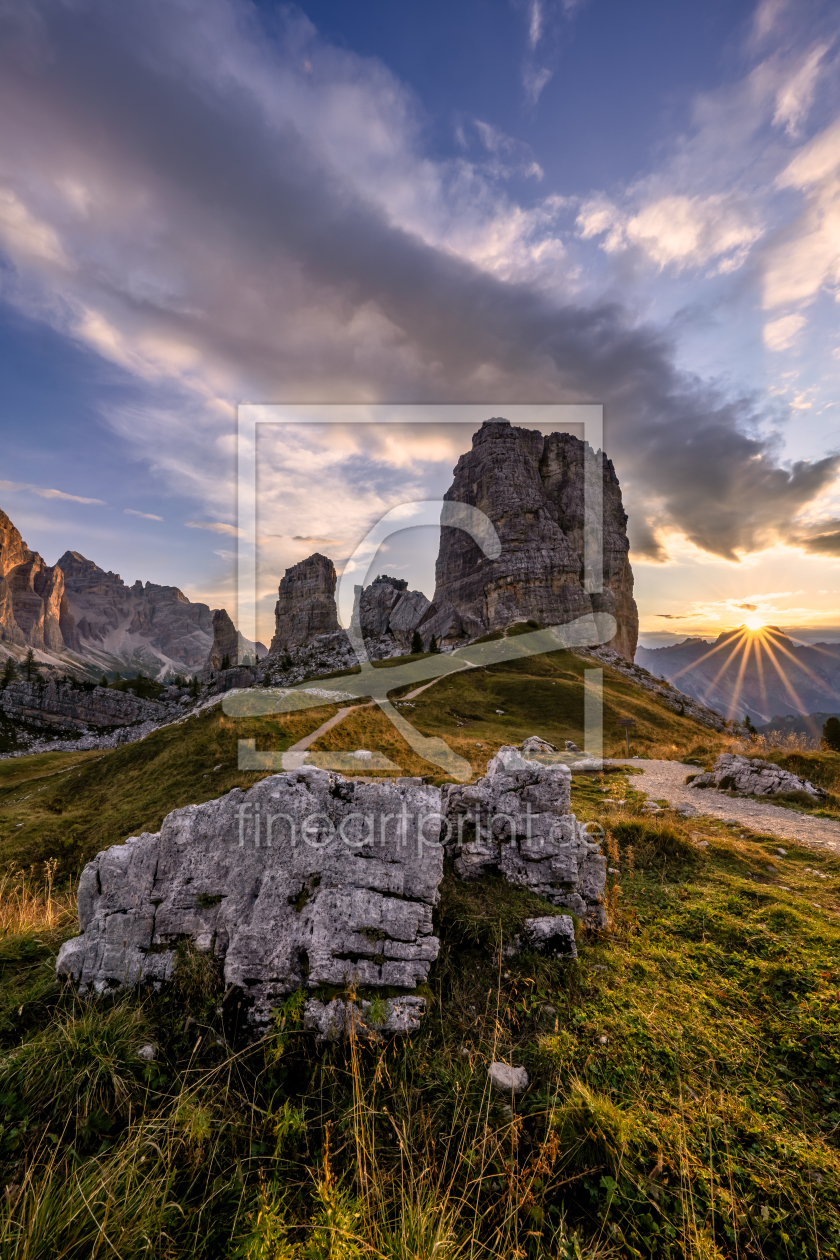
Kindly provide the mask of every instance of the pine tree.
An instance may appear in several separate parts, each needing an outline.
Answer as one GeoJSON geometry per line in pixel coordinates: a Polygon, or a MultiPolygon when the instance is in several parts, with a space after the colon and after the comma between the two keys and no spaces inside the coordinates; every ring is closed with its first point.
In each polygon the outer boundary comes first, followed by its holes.
{"type": "Polygon", "coordinates": [[[107,688],[109,684],[108,683],[108,679],[104,671],[100,680],[99,686],[103,688],[107,688]]]}
{"type": "Polygon", "coordinates": [[[411,654],[423,653],[423,645],[421,636],[419,630],[415,630],[412,637],[410,650],[411,654]]]}
{"type": "Polygon", "coordinates": [[[439,653],[439,647],[436,639],[434,635],[432,635],[430,640],[429,651],[430,654],[435,654],[439,653]]]}
{"type": "Polygon", "coordinates": [[[27,653],[24,663],[24,668],[27,681],[31,681],[34,672],[37,672],[37,663],[36,665],[34,650],[30,647],[27,653]]]}
{"type": "Polygon", "coordinates": [[[836,716],[831,716],[825,722],[822,729],[822,738],[824,746],[830,751],[840,752],[840,719],[836,716]]]}
{"type": "Polygon", "coordinates": [[[222,658],[220,666],[220,670],[226,670],[231,667],[230,662],[230,655],[227,653],[225,653],[222,658]]]}
{"type": "Polygon", "coordinates": [[[0,684],[0,689],[4,689],[16,678],[17,674],[16,662],[10,654],[6,659],[0,684]]]}

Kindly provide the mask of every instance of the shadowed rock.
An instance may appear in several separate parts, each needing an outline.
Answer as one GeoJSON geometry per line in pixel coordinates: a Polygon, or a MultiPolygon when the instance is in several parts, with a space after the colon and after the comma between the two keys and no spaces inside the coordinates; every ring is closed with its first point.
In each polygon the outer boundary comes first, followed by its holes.
{"type": "Polygon", "coordinates": [[[697,776],[689,785],[694,788],[716,788],[723,791],[730,790],[742,795],[773,796],[794,792],[803,792],[816,801],[825,800],[825,791],[807,780],[760,759],[750,759],[734,754],[720,754],[712,771],[697,776]]]}
{"type": "Polygon", "coordinates": [[[209,653],[207,665],[212,671],[221,669],[226,657],[228,662],[225,668],[232,668],[238,664],[239,637],[233,622],[225,609],[219,609],[214,612],[212,620],[213,636],[213,643],[209,653]]]}

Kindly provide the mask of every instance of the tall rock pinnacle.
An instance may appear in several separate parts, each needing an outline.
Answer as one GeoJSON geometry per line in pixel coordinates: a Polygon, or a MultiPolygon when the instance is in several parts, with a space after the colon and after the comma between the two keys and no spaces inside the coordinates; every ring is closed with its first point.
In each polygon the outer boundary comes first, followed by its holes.
{"type": "Polygon", "coordinates": [[[425,638],[432,632],[446,645],[460,641],[531,618],[545,625],[564,624],[593,610],[613,613],[619,628],[610,646],[632,661],[638,633],[638,616],[633,596],[633,581],[620,488],[611,461],[601,456],[603,495],[603,593],[590,595],[584,585],[584,473],[586,464],[599,458],[585,442],[562,432],[545,437],[538,431],[514,427],[506,420],[498,418],[487,421],[474,436],[472,449],[460,458],[446,499],[478,506],[495,525],[503,548],[498,560],[489,560],[463,530],[442,527],[434,600],[419,629],[425,638]]]}
{"type": "Polygon", "coordinates": [[[270,648],[271,653],[282,652],[301,646],[319,635],[336,633],[339,629],[335,599],[337,575],[332,560],[319,553],[315,554],[287,569],[279,585],[279,597],[275,607],[276,629],[270,648]]]}

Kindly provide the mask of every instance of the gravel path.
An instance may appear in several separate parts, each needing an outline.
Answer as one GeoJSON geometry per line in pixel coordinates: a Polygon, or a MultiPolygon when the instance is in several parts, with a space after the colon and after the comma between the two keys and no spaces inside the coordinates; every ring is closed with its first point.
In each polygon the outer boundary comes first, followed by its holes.
{"type": "Polygon", "coordinates": [[[698,767],[672,761],[616,759],[613,763],[631,765],[643,771],[642,776],[632,776],[632,786],[645,792],[653,800],[668,800],[672,806],[681,807],[689,806],[697,813],[730,822],[737,822],[755,831],[793,840],[803,844],[840,851],[840,822],[799,814],[792,810],[749,798],[732,797],[714,789],[692,789],[685,783],[686,775],[700,773],[698,767]]]}

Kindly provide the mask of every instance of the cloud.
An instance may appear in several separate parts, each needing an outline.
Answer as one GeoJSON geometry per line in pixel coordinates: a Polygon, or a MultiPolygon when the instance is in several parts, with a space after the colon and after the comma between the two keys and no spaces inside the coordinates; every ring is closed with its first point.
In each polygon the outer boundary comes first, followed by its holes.
{"type": "Polygon", "coordinates": [[[688,618],[688,614],[679,615],[669,614],[654,614],[659,618],[664,619],[675,620],[686,619],[688,618]]]}
{"type": "MultiPolygon", "coordinates": [[[[0,163],[14,173],[15,196],[32,222],[52,228],[63,254],[35,249],[14,254],[15,282],[6,297],[127,371],[143,390],[142,406],[109,408],[107,420],[136,457],[207,515],[232,514],[231,443],[237,399],[472,401],[489,398],[488,414],[503,414],[506,401],[600,401],[607,407],[606,449],[619,467],[633,523],[635,552],[662,557],[664,532],[677,529],[701,548],[731,559],[790,534],[790,520],[833,479],[836,458],[784,465],[778,441],[762,434],[762,408],[681,369],[672,338],[615,300],[582,300],[557,220],[568,208],[560,196],[523,207],[467,158],[435,163],[424,148],[422,109],[381,64],[326,45],[302,16],[282,11],[266,39],[259,9],[231,0],[158,4],[89,0],[81,11],[54,0],[33,0],[32,8],[5,7],[0,18],[0,163]]],[[[738,266],[763,220],[742,194],[650,187],[630,198],[603,230],[659,267],[738,266]]],[[[413,465],[384,479],[365,470],[364,451],[340,464],[318,445],[319,490],[279,454],[266,477],[280,493],[275,510],[311,537],[344,538],[413,483],[413,465]]],[[[187,525],[235,536],[235,525],[196,518],[187,525]]]]}
{"type": "Polygon", "coordinates": [[[51,488],[42,488],[30,484],[7,481],[0,481],[0,490],[15,491],[25,491],[47,499],[56,499],[88,505],[107,506],[106,502],[101,499],[76,495],[51,488]]]}
{"type": "Polygon", "coordinates": [[[582,239],[603,237],[602,248],[610,254],[636,246],[659,268],[673,264],[678,271],[687,266],[699,267],[717,258],[720,270],[731,272],[742,264],[750,247],[761,236],[762,228],[754,213],[742,199],[724,194],[714,194],[707,197],[678,195],[661,197],[644,205],[635,213],[624,212],[608,201],[596,197],[582,204],[577,220],[578,232],[582,239]]]}
{"type": "Polygon", "coordinates": [[[315,544],[329,545],[337,543],[340,540],[322,537],[311,536],[293,535],[293,541],[297,541],[315,544]]]}
{"type": "Polygon", "coordinates": [[[199,521],[187,521],[184,525],[188,528],[202,529],[222,534],[238,537],[242,536],[242,531],[237,527],[233,525],[221,522],[199,521]]]}
{"type": "Polygon", "coordinates": [[[737,609],[749,611],[757,611],[759,605],[752,603],[739,603],[732,605],[737,609]]]}
{"type": "Polygon", "coordinates": [[[840,519],[824,521],[824,531],[804,538],[799,543],[808,554],[840,557],[840,519]]]}
{"type": "Polygon", "coordinates": [[[796,313],[791,315],[783,316],[764,325],[763,333],[764,344],[772,351],[779,351],[792,347],[799,333],[805,325],[807,319],[802,315],[796,313]]]}
{"type": "Polygon", "coordinates": [[[776,108],[773,120],[774,125],[783,127],[790,136],[798,135],[800,127],[812,105],[823,59],[829,48],[828,44],[824,43],[816,46],[803,60],[800,65],[779,89],[776,98],[776,108]]]}
{"type": "Polygon", "coordinates": [[[165,518],[155,514],[147,513],[125,507],[124,514],[160,522],[165,518]]]}

